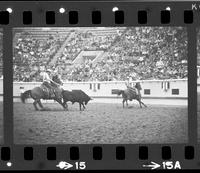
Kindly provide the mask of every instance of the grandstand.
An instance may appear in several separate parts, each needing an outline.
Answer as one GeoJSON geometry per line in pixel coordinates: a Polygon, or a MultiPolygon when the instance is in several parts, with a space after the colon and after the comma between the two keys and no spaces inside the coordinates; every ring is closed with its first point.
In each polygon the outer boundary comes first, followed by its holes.
{"type": "Polygon", "coordinates": [[[14,63],[14,69],[16,72],[13,79],[18,80],[26,81],[35,80],[39,80],[39,79],[38,73],[41,67],[47,66],[52,59],[56,54],[58,49],[62,46],[63,43],[69,35],[69,32],[67,32],[61,29],[59,33],[57,32],[55,28],[53,29],[48,30],[47,28],[43,29],[33,28],[28,29],[25,28],[21,29],[16,29],[14,33],[15,33],[13,44],[14,48],[14,55],[13,59],[14,63]],[[31,80],[30,78],[31,75],[31,80]]]}
{"type": "Polygon", "coordinates": [[[2,77],[3,73],[3,34],[1,30],[0,31],[0,79],[2,77]]]}
{"type": "Polygon", "coordinates": [[[187,78],[187,33],[185,28],[179,27],[116,27],[112,28],[96,27],[92,28],[88,27],[83,27],[81,28],[17,28],[14,32],[14,81],[40,81],[39,72],[42,67],[57,69],[62,76],[63,80],[68,81],[112,81],[114,80],[123,81],[130,77],[134,80],[139,79],[143,80],[162,79],[178,79],[187,78]]]}
{"type": "MultiPolygon", "coordinates": [[[[15,37],[19,38],[22,34],[27,35],[25,34],[30,35],[35,39],[41,40],[45,40],[49,39],[49,37],[50,35],[55,36],[60,36],[58,37],[68,35],[68,30],[67,32],[66,28],[58,27],[60,28],[53,27],[55,28],[46,28],[48,27],[43,28],[37,27],[33,27],[35,28],[15,28],[14,33],[15,37]]],[[[63,41],[64,39],[66,37],[63,37],[63,41]]]]}

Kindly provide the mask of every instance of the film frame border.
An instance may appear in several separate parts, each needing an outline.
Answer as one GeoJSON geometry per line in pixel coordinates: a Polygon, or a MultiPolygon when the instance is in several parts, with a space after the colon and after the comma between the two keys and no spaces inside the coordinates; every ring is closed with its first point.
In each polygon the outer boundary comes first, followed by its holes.
{"type": "Polygon", "coordinates": [[[200,23],[198,19],[200,16],[200,12],[193,10],[193,22],[191,23],[185,24],[183,18],[183,10],[191,10],[192,4],[196,4],[199,2],[126,2],[105,2],[101,1],[95,2],[62,2],[64,1],[47,3],[45,2],[13,2],[9,1],[7,2],[0,2],[0,10],[4,10],[9,7],[13,8],[13,13],[9,15],[9,24],[4,25],[0,25],[3,30],[3,47],[7,47],[7,49],[3,49],[3,55],[4,93],[4,143],[1,149],[5,147],[10,147],[10,151],[11,157],[7,159],[12,162],[13,166],[8,168],[6,164],[7,160],[1,161],[2,169],[16,170],[17,169],[56,169],[57,160],[64,159],[69,160],[69,148],[73,146],[79,147],[80,156],[78,160],[86,160],[88,163],[87,170],[110,169],[116,170],[125,169],[129,170],[136,169],[140,169],[145,170],[141,166],[144,162],[138,159],[138,152],[139,146],[147,146],[149,155],[147,161],[155,161],[159,162],[163,159],[161,155],[161,148],[164,146],[170,146],[173,153],[172,158],[181,162],[183,169],[199,169],[198,161],[199,155],[199,144],[197,144],[197,84],[196,80],[192,80],[196,77],[196,61],[197,57],[196,52],[196,29],[200,23]],[[87,144],[67,145],[17,145],[13,143],[14,136],[13,135],[13,104],[9,104],[13,102],[12,69],[12,50],[12,29],[15,27],[56,27],[105,26],[182,26],[187,27],[188,35],[188,57],[192,59],[188,63],[188,69],[189,73],[188,82],[188,107],[189,113],[188,118],[188,130],[189,142],[185,144],[139,144],[117,145],[105,144],[93,145],[87,144]],[[52,11],[60,9],[61,5],[68,7],[69,11],[75,10],[79,12],[80,17],[77,24],[69,24],[64,16],[61,14],[56,13],[55,24],[46,24],[45,11],[52,11]],[[160,24],[160,16],[157,11],[161,11],[169,6],[171,9],[171,22],[167,24],[160,24]],[[115,24],[114,16],[111,9],[116,6],[124,11],[124,24],[115,24]],[[92,159],[92,147],[97,146],[102,147],[103,152],[103,156],[102,160],[97,162],[92,159]],[[34,147],[34,156],[31,162],[25,161],[22,154],[26,146],[34,147]],[[57,149],[57,157],[55,161],[48,161],[46,157],[46,149],[51,146],[57,149]],[[24,25],[22,22],[22,11],[32,11],[32,19],[33,23],[30,25],[24,25]],[[148,12],[147,24],[138,24],[137,13],[140,9],[148,12]],[[117,146],[123,146],[126,150],[125,160],[120,161],[120,162],[115,159],[117,146]],[[91,11],[95,10],[101,11],[101,24],[92,24],[91,20],[91,11]],[[191,160],[185,159],[184,150],[188,146],[194,146],[195,156],[191,160]],[[119,167],[118,162],[123,165],[119,167]]]}

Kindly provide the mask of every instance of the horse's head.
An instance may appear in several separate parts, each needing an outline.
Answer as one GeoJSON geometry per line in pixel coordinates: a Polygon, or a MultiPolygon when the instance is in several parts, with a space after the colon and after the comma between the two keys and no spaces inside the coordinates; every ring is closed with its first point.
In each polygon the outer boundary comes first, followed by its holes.
{"type": "Polygon", "coordinates": [[[52,78],[53,81],[61,85],[63,84],[63,83],[59,77],[58,75],[54,75],[52,78]]]}
{"type": "Polygon", "coordinates": [[[142,90],[142,88],[140,82],[137,82],[135,86],[136,89],[141,90],[142,90]]]}
{"type": "Polygon", "coordinates": [[[59,82],[60,81],[58,75],[53,75],[52,80],[56,81],[54,82],[59,82]]]}

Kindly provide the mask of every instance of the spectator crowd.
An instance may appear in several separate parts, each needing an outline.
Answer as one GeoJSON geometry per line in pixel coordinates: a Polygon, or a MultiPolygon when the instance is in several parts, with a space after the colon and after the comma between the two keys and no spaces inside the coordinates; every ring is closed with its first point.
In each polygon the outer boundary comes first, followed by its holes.
{"type": "Polygon", "coordinates": [[[59,73],[64,81],[111,81],[115,80],[120,81],[129,78],[133,80],[162,79],[174,79],[187,78],[187,63],[188,59],[187,54],[187,33],[185,28],[179,27],[129,27],[121,29],[119,28],[114,32],[102,34],[89,29],[81,30],[70,30],[68,35],[65,39],[66,41],[61,41],[62,35],[50,35],[48,39],[44,40],[35,39],[32,35],[25,33],[20,33],[20,36],[16,39],[14,47],[14,81],[40,81],[40,75],[41,67],[57,69],[59,73]],[[82,63],[74,65],[74,61],[81,51],[96,51],[100,50],[104,52],[105,56],[95,59],[95,57],[89,58],[82,63]],[[53,65],[50,63],[56,53],[61,50],[62,52],[53,65]]]}
{"type": "Polygon", "coordinates": [[[14,55],[13,59],[14,67],[14,80],[17,81],[23,81],[27,82],[32,81],[38,81],[40,78],[39,74],[40,68],[41,67],[47,66],[47,65],[51,60],[55,54],[57,50],[62,45],[63,41],[61,41],[61,39],[62,35],[51,35],[46,39],[37,39],[33,36],[30,34],[26,32],[22,32],[14,41],[14,55]]]}
{"type": "Polygon", "coordinates": [[[197,65],[200,66],[200,30],[198,30],[197,35],[197,65]]]}
{"type": "Polygon", "coordinates": [[[3,35],[1,30],[0,32],[0,78],[4,77],[3,76],[3,35]]]}

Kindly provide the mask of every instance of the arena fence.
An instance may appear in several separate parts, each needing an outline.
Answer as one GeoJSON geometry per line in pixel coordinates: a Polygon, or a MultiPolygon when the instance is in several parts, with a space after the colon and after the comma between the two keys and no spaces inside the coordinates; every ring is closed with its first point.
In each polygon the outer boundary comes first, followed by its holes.
{"type": "Polygon", "coordinates": [[[200,92],[200,66],[197,66],[197,91],[200,92]]]}
{"type": "MultiPolygon", "coordinates": [[[[179,104],[187,105],[188,91],[188,80],[186,79],[173,79],[169,80],[148,80],[140,81],[142,88],[141,92],[142,96],[143,99],[148,100],[156,100],[159,104],[160,100],[165,104],[170,104],[171,101],[175,103],[178,103],[178,101],[182,101],[179,104]]],[[[102,82],[96,81],[92,81],[90,82],[65,82],[63,86],[63,89],[70,90],[75,90],[80,89],[87,93],[90,96],[96,100],[104,102],[106,99],[111,101],[108,102],[115,102],[115,101],[119,102],[119,98],[121,101],[121,96],[117,96],[114,91],[117,90],[121,90],[126,89],[126,81],[108,81],[102,82]]],[[[13,93],[14,101],[16,102],[20,101],[20,94],[26,90],[28,90],[41,85],[41,82],[14,82],[13,85],[13,93]]],[[[3,92],[3,80],[0,80],[0,93],[2,96],[3,92]]],[[[130,86],[134,86],[137,81],[134,81],[130,82],[130,86]]]]}

